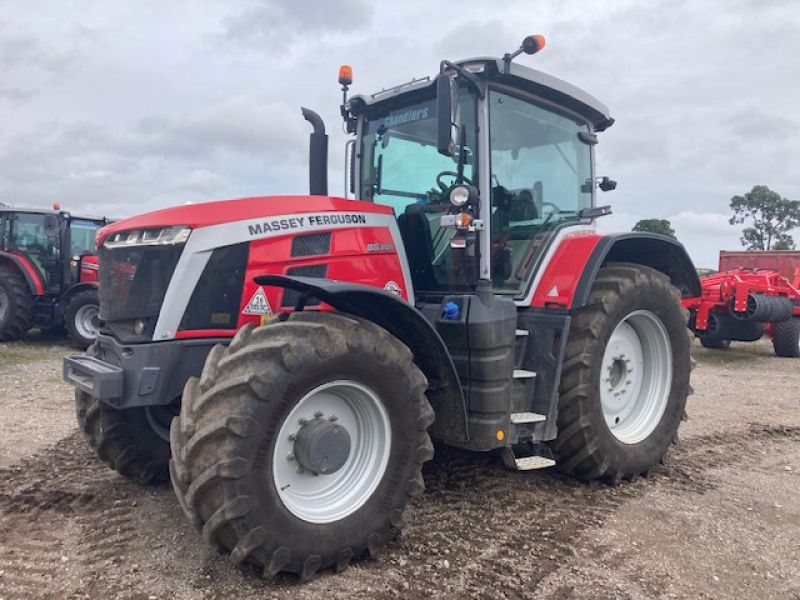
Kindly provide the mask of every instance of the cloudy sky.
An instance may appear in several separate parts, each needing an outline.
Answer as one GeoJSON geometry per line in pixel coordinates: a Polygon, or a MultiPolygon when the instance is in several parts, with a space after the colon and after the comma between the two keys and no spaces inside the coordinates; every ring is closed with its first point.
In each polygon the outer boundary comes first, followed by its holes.
{"type": "Polygon", "coordinates": [[[340,94],[336,80],[339,63],[354,67],[356,93],[372,91],[434,72],[440,59],[503,54],[529,33],[543,33],[549,41],[545,52],[520,61],[577,84],[608,104],[618,123],[600,137],[597,171],[620,181],[617,190],[599,197],[601,203],[612,203],[615,214],[603,222],[604,229],[629,229],[639,218],[668,218],[699,266],[716,266],[717,250],[739,248],[737,229],[727,224],[729,198],[762,183],[791,199],[800,199],[800,8],[795,0],[638,0],[459,2],[341,0],[154,1],[0,0],[0,201],[21,206],[48,206],[55,200],[72,211],[120,217],[183,202],[307,191],[307,125],[298,114],[301,103],[322,113],[331,134],[331,192],[341,194],[343,136],[337,119],[340,94]]]}

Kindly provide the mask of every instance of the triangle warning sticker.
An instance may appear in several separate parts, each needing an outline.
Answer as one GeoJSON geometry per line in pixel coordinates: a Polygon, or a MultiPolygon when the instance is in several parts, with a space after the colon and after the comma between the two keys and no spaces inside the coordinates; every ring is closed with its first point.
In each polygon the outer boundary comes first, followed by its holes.
{"type": "Polygon", "coordinates": [[[273,312],[262,287],[259,286],[247,305],[242,312],[242,314],[249,315],[272,315],[273,312]]]}

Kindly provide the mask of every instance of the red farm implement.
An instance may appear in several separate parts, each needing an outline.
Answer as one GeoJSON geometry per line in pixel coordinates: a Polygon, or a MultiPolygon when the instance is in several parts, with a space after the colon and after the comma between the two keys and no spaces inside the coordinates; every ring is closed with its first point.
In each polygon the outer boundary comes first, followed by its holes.
{"type": "Polygon", "coordinates": [[[765,335],[771,337],[776,355],[784,357],[800,357],[800,280],[800,270],[796,271],[793,283],[776,271],[760,269],[736,269],[701,278],[702,296],[683,300],[684,306],[691,311],[690,325],[705,348],[726,349],[732,341],[756,341],[765,335]]]}

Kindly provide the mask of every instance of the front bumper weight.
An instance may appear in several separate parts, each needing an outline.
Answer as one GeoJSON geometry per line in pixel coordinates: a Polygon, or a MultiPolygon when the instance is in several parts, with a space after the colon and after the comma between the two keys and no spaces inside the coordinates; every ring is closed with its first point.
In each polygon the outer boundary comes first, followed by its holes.
{"type": "Polygon", "coordinates": [[[63,379],[77,388],[100,400],[109,400],[122,397],[124,376],[122,368],[105,362],[93,357],[84,355],[65,356],[63,363],[63,379]]]}

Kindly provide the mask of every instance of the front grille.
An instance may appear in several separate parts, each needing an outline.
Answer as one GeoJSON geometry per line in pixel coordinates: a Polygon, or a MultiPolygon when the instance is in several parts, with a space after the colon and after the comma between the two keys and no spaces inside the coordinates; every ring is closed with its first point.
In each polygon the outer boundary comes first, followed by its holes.
{"type": "MultiPolygon", "coordinates": [[[[325,278],[327,274],[327,265],[324,264],[320,265],[314,265],[288,268],[286,276],[297,276],[319,278],[325,278]]],[[[284,289],[281,305],[283,307],[291,307],[295,306],[300,297],[300,293],[294,290],[284,289]]],[[[314,298],[309,298],[306,307],[319,306],[321,300],[314,298]]]]}
{"type": "Polygon", "coordinates": [[[297,236],[292,239],[291,256],[298,257],[329,254],[330,250],[331,235],[329,231],[324,233],[297,236]]]}
{"type": "Polygon", "coordinates": [[[99,279],[100,318],[108,322],[153,317],[159,314],[166,292],[183,249],[183,244],[173,245],[164,245],[155,246],[111,247],[101,246],[98,251],[99,265],[98,273],[99,279]]]}

